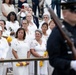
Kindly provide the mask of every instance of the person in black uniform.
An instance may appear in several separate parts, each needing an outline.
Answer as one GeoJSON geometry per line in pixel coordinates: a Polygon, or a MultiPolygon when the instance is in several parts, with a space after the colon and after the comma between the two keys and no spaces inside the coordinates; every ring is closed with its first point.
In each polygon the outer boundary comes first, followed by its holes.
{"type": "MultiPolygon", "coordinates": [[[[51,75],[76,75],[76,60],[74,60],[72,51],[68,45],[67,46],[66,39],[65,41],[61,33],[57,27],[55,27],[52,32],[48,39],[47,44],[47,49],[49,57],[49,61],[50,65],[52,65],[54,68],[53,74],[51,75]]],[[[68,0],[64,3],[61,3],[62,7],[62,10],[64,18],[63,23],[62,21],[63,24],[69,32],[70,34],[71,32],[74,43],[75,48],[76,46],[76,0],[68,0]]]]}

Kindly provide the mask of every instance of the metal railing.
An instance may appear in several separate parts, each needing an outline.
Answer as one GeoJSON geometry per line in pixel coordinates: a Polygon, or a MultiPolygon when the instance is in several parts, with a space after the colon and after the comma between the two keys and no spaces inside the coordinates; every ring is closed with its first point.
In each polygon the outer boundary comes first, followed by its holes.
{"type": "Polygon", "coordinates": [[[10,59],[0,60],[0,64],[1,63],[7,62],[5,63],[9,62],[13,62],[26,61],[34,61],[34,73],[35,71],[34,75],[37,75],[37,61],[40,60],[48,60],[48,58],[44,57],[46,58],[40,58],[42,57],[38,58],[33,58],[21,59],[10,59]]]}

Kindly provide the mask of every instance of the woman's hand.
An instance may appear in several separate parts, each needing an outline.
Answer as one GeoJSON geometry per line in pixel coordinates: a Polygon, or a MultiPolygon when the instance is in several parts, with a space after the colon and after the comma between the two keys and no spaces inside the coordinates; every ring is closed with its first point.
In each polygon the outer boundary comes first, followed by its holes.
{"type": "Polygon", "coordinates": [[[26,62],[26,65],[29,65],[29,62],[26,62]]]}

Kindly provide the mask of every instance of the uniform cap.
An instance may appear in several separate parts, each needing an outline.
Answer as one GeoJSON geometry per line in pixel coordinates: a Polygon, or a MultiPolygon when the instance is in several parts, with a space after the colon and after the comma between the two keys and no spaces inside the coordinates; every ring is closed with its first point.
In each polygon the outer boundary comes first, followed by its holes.
{"type": "Polygon", "coordinates": [[[66,9],[70,9],[72,11],[76,11],[76,0],[65,0],[59,4],[61,5],[63,10],[66,9]]]}

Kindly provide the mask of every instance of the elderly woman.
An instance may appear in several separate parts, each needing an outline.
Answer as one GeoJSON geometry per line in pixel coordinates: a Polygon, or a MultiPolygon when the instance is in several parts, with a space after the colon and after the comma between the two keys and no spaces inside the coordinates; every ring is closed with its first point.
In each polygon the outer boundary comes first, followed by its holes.
{"type": "Polygon", "coordinates": [[[29,23],[28,28],[30,31],[34,33],[37,28],[36,24],[34,23],[32,14],[31,13],[27,13],[26,15],[26,19],[28,22],[29,23]]]}
{"type": "Polygon", "coordinates": [[[43,15],[43,19],[41,23],[40,24],[39,29],[41,29],[41,27],[44,22],[49,23],[50,19],[50,13],[48,12],[44,12],[43,15]]]}
{"type": "Polygon", "coordinates": [[[12,2],[12,0],[3,0],[2,7],[1,5],[2,15],[3,13],[2,18],[5,20],[7,20],[7,16],[11,11],[16,12],[14,6],[12,2]]]}
{"type": "MultiPolygon", "coordinates": [[[[22,59],[31,57],[30,56],[30,47],[28,43],[25,39],[26,33],[25,35],[25,30],[23,28],[19,28],[16,33],[16,38],[14,39],[13,40],[11,44],[13,56],[13,58],[18,59],[22,59]]],[[[19,62],[14,62],[13,65],[13,75],[29,75],[29,70],[28,66],[29,62],[25,61],[25,63],[24,61],[25,65],[21,64],[24,62],[21,61],[19,62]],[[16,65],[19,64],[20,64],[20,66],[16,65]]]]}
{"type": "MultiPolygon", "coordinates": [[[[46,43],[42,38],[42,32],[40,30],[36,30],[35,33],[35,38],[32,42],[31,45],[31,49],[32,57],[35,57],[33,58],[38,57],[48,57],[46,56],[48,55],[44,56],[44,54],[46,50],[46,43]]],[[[43,61],[42,64],[43,62],[42,66],[39,60],[38,62],[37,69],[37,75],[47,75],[48,74],[47,71],[48,73],[47,68],[47,61],[43,61]]],[[[30,64],[30,70],[31,68],[30,75],[34,75],[34,63],[32,61],[30,64]]]]}

